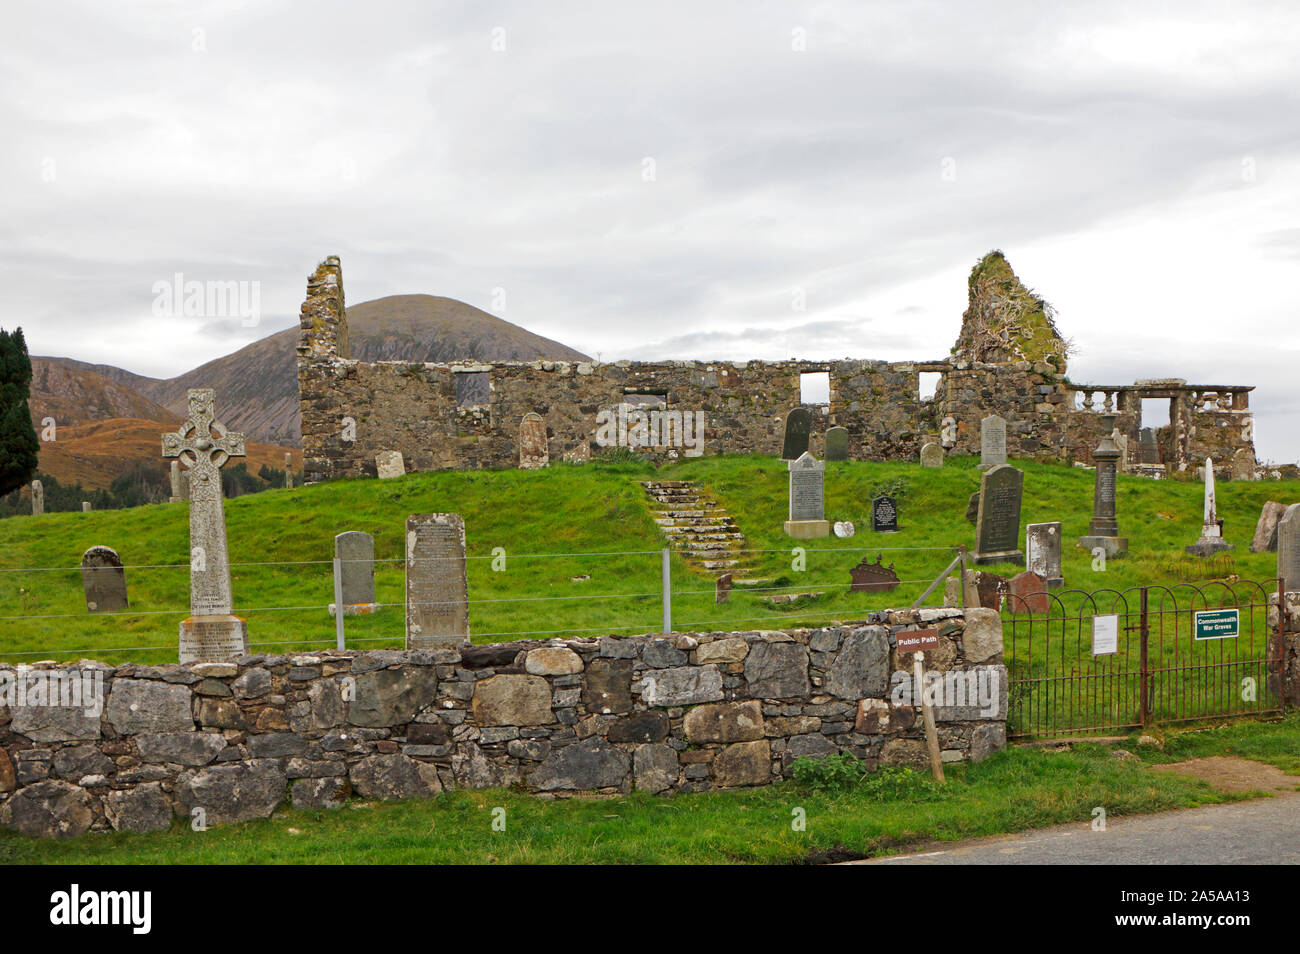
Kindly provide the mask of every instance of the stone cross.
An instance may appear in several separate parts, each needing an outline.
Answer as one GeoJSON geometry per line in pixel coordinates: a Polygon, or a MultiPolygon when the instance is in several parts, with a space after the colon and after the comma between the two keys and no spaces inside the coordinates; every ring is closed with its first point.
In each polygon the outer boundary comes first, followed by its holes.
{"type": "Polygon", "coordinates": [[[228,557],[220,467],[230,458],[246,456],[244,434],[229,431],[215,418],[213,389],[190,389],[188,393],[188,418],[177,431],[162,435],[162,457],[178,459],[189,470],[191,566],[191,618],[181,623],[181,661],[226,661],[247,651],[246,625],[232,614],[233,600],[228,557]]]}

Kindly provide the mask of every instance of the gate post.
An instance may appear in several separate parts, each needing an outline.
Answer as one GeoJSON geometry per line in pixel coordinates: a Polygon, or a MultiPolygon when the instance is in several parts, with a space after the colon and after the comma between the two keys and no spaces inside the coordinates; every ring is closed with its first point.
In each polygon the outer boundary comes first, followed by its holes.
{"type": "Polygon", "coordinates": [[[1148,620],[1148,587],[1141,587],[1140,607],[1140,699],[1139,720],[1142,727],[1147,727],[1150,720],[1149,689],[1148,644],[1149,629],[1148,620]]]}

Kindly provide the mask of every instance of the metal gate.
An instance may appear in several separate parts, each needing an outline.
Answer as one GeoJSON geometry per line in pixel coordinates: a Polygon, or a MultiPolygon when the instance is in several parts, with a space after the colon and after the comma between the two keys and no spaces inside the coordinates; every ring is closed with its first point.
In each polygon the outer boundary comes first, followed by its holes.
{"type": "Polygon", "coordinates": [[[1009,674],[1008,733],[1011,737],[1042,737],[1143,727],[1158,722],[1184,722],[1238,715],[1280,713],[1284,705],[1280,683],[1281,637],[1268,623],[1269,596],[1280,590],[1276,582],[1217,582],[1138,587],[1125,590],[1062,591],[1027,597],[1007,596],[1003,605],[1004,655],[1009,674]]]}

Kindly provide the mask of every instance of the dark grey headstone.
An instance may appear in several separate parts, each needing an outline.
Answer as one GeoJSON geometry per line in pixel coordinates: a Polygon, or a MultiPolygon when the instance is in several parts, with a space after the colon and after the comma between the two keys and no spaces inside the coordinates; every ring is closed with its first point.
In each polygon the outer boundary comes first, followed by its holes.
{"type": "Polygon", "coordinates": [[[129,604],[122,560],[114,550],[105,546],[94,546],[84,552],[81,563],[83,586],[88,612],[111,612],[129,609],[129,604]]]}
{"type": "Polygon", "coordinates": [[[808,451],[812,422],[812,413],[805,407],[796,407],[788,412],[785,424],[785,431],[783,444],[782,459],[791,460],[796,460],[808,451]]]}
{"type": "Polygon", "coordinates": [[[1023,472],[1006,465],[998,465],[986,472],[982,477],[979,511],[977,522],[975,559],[977,563],[1011,562],[1023,563],[1023,552],[1019,549],[1023,472]]]}
{"type": "Polygon", "coordinates": [[[846,428],[839,426],[828,429],[825,435],[825,451],[824,456],[826,461],[843,461],[848,459],[849,453],[849,434],[846,428]]]}
{"type": "Polygon", "coordinates": [[[897,499],[889,495],[882,495],[872,499],[872,527],[874,532],[897,532],[898,526],[897,499]]]}
{"type": "Polygon", "coordinates": [[[342,580],[342,598],[344,606],[375,603],[374,570],[374,549],[373,538],[370,534],[358,531],[349,531],[336,535],[335,540],[335,556],[339,560],[342,580]]]}

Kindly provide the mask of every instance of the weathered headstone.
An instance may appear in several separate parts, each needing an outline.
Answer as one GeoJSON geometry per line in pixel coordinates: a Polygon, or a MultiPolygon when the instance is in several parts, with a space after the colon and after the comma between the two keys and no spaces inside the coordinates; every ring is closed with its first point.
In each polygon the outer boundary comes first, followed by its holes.
{"type": "Polygon", "coordinates": [[[377,475],[379,479],[389,479],[403,476],[405,472],[404,460],[401,451],[381,451],[376,454],[376,463],[377,475]]]}
{"type": "Polygon", "coordinates": [[[1128,436],[1119,432],[1119,428],[1115,428],[1112,433],[1112,439],[1121,453],[1118,462],[1118,467],[1120,472],[1127,472],[1129,463],[1128,442],[1128,436]]]}
{"type": "Polygon", "coordinates": [[[1208,557],[1236,549],[1234,545],[1229,544],[1223,540],[1221,527],[1218,519],[1213,460],[1207,457],[1203,472],[1204,490],[1203,523],[1200,538],[1193,544],[1185,547],[1185,552],[1198,557],[1208,557]]]}
{"type": "Polygon", "coordinates": [[[887,568],[882,563],[882,556],[878,555],[875,563],[868,563],[867,558],[863,557],[859,564],[850,569],[851,584],[850,592],[888,592],[894,590],[900,583],[892,562],[887,568]]]}
{"type": "Polygon", "coordinates": [[[946,450],[951,449],[955,446],[958,434],[958,424],[955,418],[948,416],[941,421],[940,440],[941,446],[946,450]]]}
{"type": "Polygon", "coordinates": [[[111,548],[104,546],[93,546],[84,552],[81,562],[82,583],[88,612],[111,612],[128,609],[129,605],[123,564],[117,553],[111,548]]]}
{"type": "Polygon", "coordinates": [[[1249,448],[1243,447],[1233,454],[1231,462],[1231,472],[1233,480],[1254,480],[1256,469],[1256,460],[1253,451],[1249,448]]]}
{"type": "Polygon", "coordinates": [[[782,459],[793,461],[799,458],[808,451],[812,422],[811,412],[806,407],[796,407],[789,411],[786,418],[783,444],[782,459]]]}
{"type": "Polygon", "coordinates": [[[1145,427],[1139,431],[1139,462],[1146,464],[1157,464],[1161,463],[1157,434],[1153,428],[1145,427]]]}
{"type": "Polygon", "coordinates": [[[284,456],[285,484],[286,489],[293,489],[292,457],[291,453],[286,452],[284,456]]]}
{"type": "Polygon", "coordinates": [[[225,662],[248,653],[247,625],[243,619],[232,615],[233,598],[229,568],[220,467],[230,458],[245,456],[245,441],[242,433],[228,431],[215,417],[213,389],[190,389],[188,393],[188,418],[177,431],[162,436],[162,456],[179,459],[190,472],[191,616],[180,623],[179,662],[225,662]]]}
{"type": "Polygon", "coordinates": [[[1096,465],[1094,487],[1094,510],[1089,529],[1089,534],[1078,539],[1078,546],[1090,552],[1098,548],[1102,549],[1108,558],[1116,558],[1124,555],[1129,547],[1127,538],[1119,536],[1116,510],[1118,461],[1122,453],[1113,441],[1114,415],[1104,415],[1102,419],[1103,436],[1093,454],[1096,465]]]}
{"type": "Polygon", "coordinates": [[[1006,421],[998,415],[988,415],[981,420],[981,461],[979,467],[983,469],[1006,464],[1007,457],[1006,440],[1006,421]]]}
{"type": "Polygon", "coordinates": [[[1285,505],[1274,501],[1267,501],[1263,506],[1250,547],[1252,553],[1275,552],[1277,548],[1278,524],[1286,509],[1285,505]]]}
{"type": "Polygon", "coordinates": [[[82,512],[91,512],[92,509],[90,501],[82,501],[82,512]]]}
{"type": "Polygon", "coordinates": [[[1278,524],[1277,547],[1277,576],[1282,580],[1286,591],[1300,591],[1300,503],[1288,506],[1278,524]]]}
{"type": "Polygon", "coordinates": [[[729,602],[729,596],[732,588],[733,576],[731,573],[723,573],[715,580],[715,604],[724,604],[729,602]]]}
{"type": "Polygon", "coordinates": [[[872,528],[874,532],[885,533],[898,532],[898,520],[897,501],[895,497],[888,495],[880,495],[872,499],[872,528]]]}
{"type": "Polygon", "coordinates": [[[920,459],[921,466],[929,468],[942,468],[944,460],[944,453],[943,448],[940,444],[933,442],[928,442],[921,448],[920,459]]]}
{"type": "Polygon", "coordinates": [[[841,426],[836,426],[827,430],[825,434],[825,461],[846,461],[849,456],[849,434],[847,429],[841,426]]]}
{"type": "Polygon", "coordinates": [[[850,521],[838,521],[833,524],[833,533],[838,538],[849,538],[854,536],[856,531],[854,523],[850,521]]]}
{"type": "Polygon", "coordinates": [[[180,502],[182,495],[180,470],[178,461],[174,460],[170,462],[170,498],[169,502],[174,503],[180,502]]]}
{"type": "Polygon", "coordinates": [[[44,515],[44,496],[43,485],[40,480],[33,480],[31,483],[32,505],[32,516],[44,515]]]}
{"type": "Polygon", "coordinates": [[[1030,613],[1044,616],[1048,611],[1049,601],[1047,584],[1043,577],[1029,570],[1025,570],[1010,579],[1007,585],[1006,605],[1014,615],[1030,613]]]}
{"type": "Polygon", "coordinates": [[[549,449],[545,420],[535,412],[529,412],[522,418],[519,435],[519,469],[539,469],[549,466],[549,449]]]}
{"type": "Polygon", "coordinates": [[[977,525],[980,499],[980,492],[976,491],[969,496],[965,519],[973,525],[977,525]]]}
{"type": "Polygon", "coordinates": [[[824,517],[824,476],[825,464],[805,451],[799,458],[788,463],[789,481],[789,518],[784,525],[785,534],[795,538],[804,539],[827,537],[830,532],[830,524],[824,517]]]}
{"type": "Polygon", "coordinates": [[[1027,570],[1037,574],[1044,579],[1049,590],[1063,587],[1062,564],[1062,531],[1060,522],[1030,524],[1026,526],[1026,562],[1027,570]]]}
{"type": "Polygon", "coordinates": [[[419,649],[466,645],[469,640],[468,600],[466,568],[464,522],[459,514],[435,513],[408,516],[406,527],[406,649],[419,649]]]}
{"type": "Polygon", "coordinates": [[[1023,564],[1025,554],[1019,549],[1023,472],[1002,463],[984,473],[981,483],[980,500],[976,528],[976,548],[972,558],[978,564],[1008,562],[1023,564]]]}
{"type": "Polygon", "coordinates": [[[335,556],[340,565],[342,599],[344,615],[363,615],[375,612],[379,607],[375,600],[374,569],[374,544],[372,535],[359,531],[348,531],[335,536],[335,556]]]}

